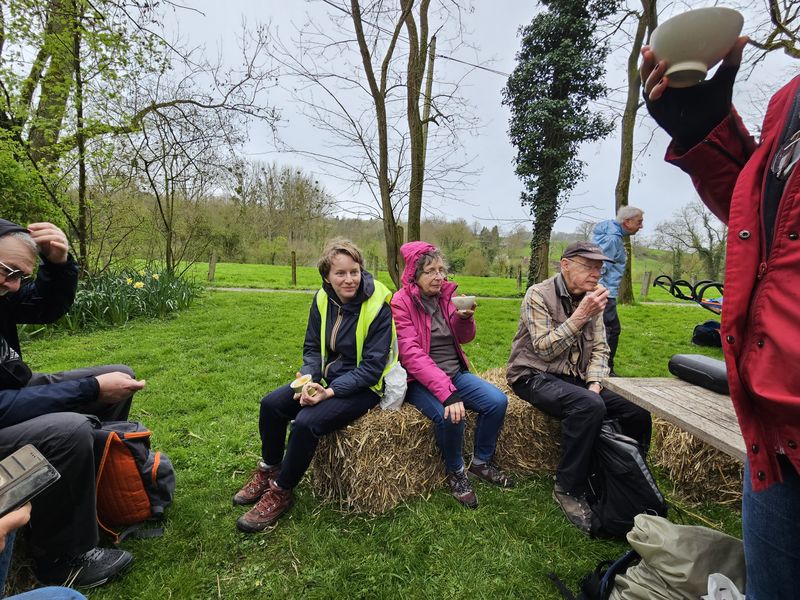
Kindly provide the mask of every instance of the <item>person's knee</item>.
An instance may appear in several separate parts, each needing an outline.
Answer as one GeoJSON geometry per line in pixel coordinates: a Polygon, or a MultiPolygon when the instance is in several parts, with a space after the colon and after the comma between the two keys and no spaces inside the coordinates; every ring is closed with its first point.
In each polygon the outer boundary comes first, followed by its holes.
{"type": "Polygon", "coordinates": [[[508,400],[505,394],[500,390],[493,387],[487,394],[486,410],[484,412],[487,414],[503,414],[506,412],[508,404],[508,400]]]}
{"type": "Polygon", "coordinates": [[[575,405],[574,414],[579,416],[583,420],[595,423],[600,423],[606,417],[606,406],[601,396],[591,391],[587,390],[575,405]]]}
{"type": "Polygon", "coordinates": [[[134,370],[130,366],[123,364],[117,364],[115,365],[111,365],[113,371],[117,372],[121,372],[126,374],[135,379],[136,378],[134,370]]]}

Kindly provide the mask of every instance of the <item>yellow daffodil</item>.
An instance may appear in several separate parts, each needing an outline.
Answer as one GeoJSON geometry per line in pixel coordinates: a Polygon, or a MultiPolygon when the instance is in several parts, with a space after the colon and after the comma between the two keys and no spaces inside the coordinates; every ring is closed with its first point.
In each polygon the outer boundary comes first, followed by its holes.
{"type": "Polygon", "coordinates": [[[132,286],[136,289],[140,289],[143,288],[145,284],[143,282],[139,281],[132,286]]]}
{"type": "Polygon", "coordinates": [[[140,276],[144,276],[146,272],[143,269],[139,271],[140,276]]]}
{"type": "Polygon", "coordinates": [[[153,274],[152,277],[154,280],[158,281],[159,279],[159,274],[153,274]]]}
{"type": "Polygon", "coordinates": [[[131,278],[127,278],[126,281],[127,284],[129,285],[133,283],[133,279],[131,278]]]}

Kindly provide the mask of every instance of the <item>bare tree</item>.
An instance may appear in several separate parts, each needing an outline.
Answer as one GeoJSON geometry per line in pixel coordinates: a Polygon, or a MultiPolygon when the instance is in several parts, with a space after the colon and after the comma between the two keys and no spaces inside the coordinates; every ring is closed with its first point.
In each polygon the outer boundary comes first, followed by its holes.
{"type": "Polygon", "coordinates": [[[727,236],[727,227],[718,220],[705,206],[698,203],[693,203],[685,206],[675,213],[675,217],[671,220],[660,223],[656,228],[656,242],[660,247],[673,251],[673,257],[679,257],[684,253],[696,254],[701,261],[706,275],[712,279],[719,279],[723,271],[727,236]]]}
{"type": "Polygon", "coordinates": [[[298,34],[290,49],[284,44],[277,58],[300,85],[292,89],[295,99],[323,139],[324,150],[290,149],[315,159],[328,173],[350,185],[355,197],[347,204],[358,213],[379,217],[383,222],[388,272],[398,285],[400,270],[398,246],[402,243],[400,220],[407,209],[408,239],[419,239],[423,193],[451,199],[462,189],[469,165],[453,151],[460,128],[471,125],[463,99],[458,94],[458,85],[439,82],[422,85],[432,74],[431,38],[438,33],[440,44],[446,41],[451,48],[460,44],[460,7],[457,2],[410,0],[388,3],[382,0],[322,0],[328,10],[324,15],[315,14],[298,34]],[[362,201],[360,191],[365,190],[372,200],[362,201]],[[449,38],[442,38],[447,29],[456,30],[449,38]]]}

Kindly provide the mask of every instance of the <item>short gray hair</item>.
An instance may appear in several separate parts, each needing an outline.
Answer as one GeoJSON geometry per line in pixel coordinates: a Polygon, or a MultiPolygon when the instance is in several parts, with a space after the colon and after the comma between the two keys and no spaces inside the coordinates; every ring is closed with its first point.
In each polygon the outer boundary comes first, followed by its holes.
{"type": "Polygon", "coordinates": [[[32,250],[34,257],[38,255],[39,251],[39,247],[28,232],[22,231],[13,231],[5,235],[9,237],[13,237],[20,240],[32,250]]]}
{"type": "Polygon", "coordinates": [[[441,260],[446,270],[448,267],[447,263],[442,253],[439,249],[435,249],[426,252],[421,255],[416,264],[414,277],[415,281],[419,280],[426,267],[428,266],[437,260],[441,260]]]}
{"type": "Polygon", "coordinates": [[[643,215],[643,210],[633,206],[625,205],[620,207],[617,213],[616,221],[621,224],[626,220],[636,218],[643,215]]]}

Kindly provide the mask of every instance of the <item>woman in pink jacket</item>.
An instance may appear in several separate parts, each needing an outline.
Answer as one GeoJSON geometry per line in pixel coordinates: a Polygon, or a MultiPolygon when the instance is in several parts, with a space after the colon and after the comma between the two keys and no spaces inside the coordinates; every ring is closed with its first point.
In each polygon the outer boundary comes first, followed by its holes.
{"type": "Polygon", "coordinates": [[[404,244],[400,250],[406,263],[401,280],[402,288],[392,297],[391,306],[396,325],[401,363],[409,374],[409,385],[405,399],[433,421],[437,443],[444,457],[448,480],[453,496],[464,505],[474,509],[479,503],[468,479],[468,475],[502,487],[511,487],[515,483],[492,462],[498,436],[504,420],[508,400],[501,390],[469,372],[469,363],[460,345],[471,341],[475,337],[474,304],[471,309],[458,311],[451,300],[458,285],[447,281],[447,269],[441,252],[433,245],[420,241],[404,244]],[[468,471],[464,469],[463,447],[465,407],[478,413],[473,458],[468,471]]]}

